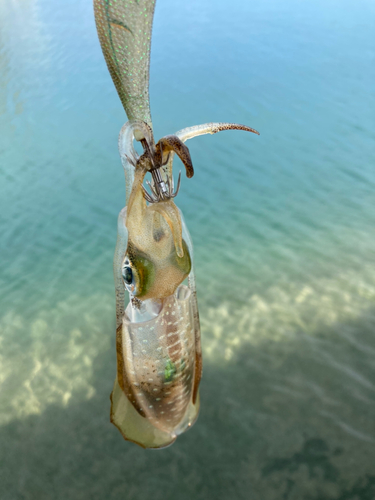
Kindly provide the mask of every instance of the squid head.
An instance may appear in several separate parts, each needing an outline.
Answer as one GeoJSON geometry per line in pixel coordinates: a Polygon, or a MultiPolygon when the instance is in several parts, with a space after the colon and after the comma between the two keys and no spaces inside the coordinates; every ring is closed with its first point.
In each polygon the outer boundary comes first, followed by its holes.
{"type": "Polygon", "coordinates": [[[133,297],[141,300],[166,298],[173,294],[177,288],[188,276],[191,270],[191,258],[187,244],[182,235],[181,213],[173,201],[178,192],[180,184],[180,176],[175,193],[173,183],[173,177],[166,176],[162,169],[166,164],[171,153],[177,153],[184,162],[188,176],[192,177],[194,171],[188,149],[177,136],[170,136],[162,139],[155,145],[153,140],[152,131],[144,122],[133,122],[128,125],[132,130],[134,134],[142,137],[141,141],[145,149],[144,154],[139,158],[131,158],[127,156],[126,160],[135,166],[134,181],[127,208],[126,226],[128,231],[128,243],[126,257],[123,262],[122,273],[125,286],[133,297]],[[148,182],[152,193],[147,192],[143,184],[144,178],[147,172],[151,172],[152,184],[148,182]]]}

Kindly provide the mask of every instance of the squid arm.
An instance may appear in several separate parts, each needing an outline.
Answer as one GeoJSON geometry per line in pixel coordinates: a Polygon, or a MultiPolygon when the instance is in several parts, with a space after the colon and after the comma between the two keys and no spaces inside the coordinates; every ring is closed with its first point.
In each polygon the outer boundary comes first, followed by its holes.
{"type": "MultiPolygon", "coordinates": [[[[231,130],[240,130],[250,132],[255,134],[260,135],[258,131],[252,128],[245,125],[235,123],[217,122],[211,122],[204,124],[188,127],[181,130],[175,133],[175,134],[183,143],[192,138],[202,135],[210,134],[212,135],[222,131],[231,130]]],[[[168,175],[172,176],[172,169],[174,157],[174,153],[172,151],[168,159],[165,169],[168,175]]]]}

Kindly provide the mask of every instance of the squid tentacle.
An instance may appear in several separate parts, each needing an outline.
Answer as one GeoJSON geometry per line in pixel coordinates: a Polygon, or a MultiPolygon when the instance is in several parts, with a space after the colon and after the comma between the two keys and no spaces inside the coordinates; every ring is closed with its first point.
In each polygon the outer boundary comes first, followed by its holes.
{"type": "MultiPolygon", "coordinates": [[[[260,135],[258,131],[252,128],[245,125],[235,123],[219,122],[210,122],[204,124],[188,127],[178,131],[175,134],[183,143],[192,138],[202,135],[208,134],[212,135],[222,131],[231,130],[240,130],[250,132],[255,134],[260,135]]],[[[174,156],[174,152],[172,150],[166,166],[167,175],[171,175],[174,156]]]]}
{"type": "Polygon", "coordinates": [[[184,144],[184,142],[176,135],[167,135],[160,139],[159,143],[162,147],[165,154],[165,161],[169,160],[168,156],[170,152],[177,154],[185,166],[187,178],[191,178],[194,174],[194,170],[189,150],[184,144]]]}

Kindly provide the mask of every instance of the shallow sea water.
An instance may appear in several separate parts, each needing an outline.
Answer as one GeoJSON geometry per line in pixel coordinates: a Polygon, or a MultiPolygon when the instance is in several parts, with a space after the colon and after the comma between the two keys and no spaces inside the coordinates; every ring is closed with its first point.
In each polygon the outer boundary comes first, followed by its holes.
{"type": "Polygon", "coordinates": [[[156,137],[206,121],[238,121],[260,130],[260,137],[233,131],[188,142],[197,174],[190,180],[184,178],[178,199],[194,241],[205,373],[201,385],[201,414],[195,426],[164,451],[146,451],[124,441],[109,421],[109,398],[115,374],[115,328],[112,260],[116,236],[116,220],[125,196],[123,173],[117,150],[117,135],[126,118],[108,73],[97,41],[91,1],[12,0],[0,3],[0,496],[1,500],[84,499],[128,499],[375,500],[375,168],[375,8],[373,2],[362,0],[228,2],[157,0],[151,64],[151,103],[156,137]]]}

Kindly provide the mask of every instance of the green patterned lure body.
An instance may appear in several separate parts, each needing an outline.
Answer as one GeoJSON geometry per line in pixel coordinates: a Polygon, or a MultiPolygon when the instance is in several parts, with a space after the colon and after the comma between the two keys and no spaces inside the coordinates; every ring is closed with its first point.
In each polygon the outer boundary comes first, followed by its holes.
{"type": "Polygon", "coordinates": [[[94,0],[94,8],[97,31],[105,59],[110,73],[129,120],[142,120],[152,127],[149,100],[149,72],[152,25],[155,5],[155,1],[145,0],[94,0]]]}
{"type": "Polygon", "coordinates": [[[96,25],[104,57],[129,121],[120,130],[119,149],[126,180],[126,205],[118,217],[118,236],[114,260],[114,272],[116,296],[116,327],[117,375],[111,398],[111,420],[126,439],[134,442],[145,448],[161,448],[169,445],[195,422],[199,409],[199,387],[202,371],[200,329],[193,260],[193,245],[181,212],[173,201],[180,189],[180,175],[175,191],[172,174],[174,154],[178,155],[184,164],[188,178],[193,177],[194,171],[189,151],[184,142],[195,136],[233,129],[257,132],[248,126],[226,123],[209,123],[188,128],[162,138],[156,144],[153,136],[149,100],[149,70],[152,24],[155,2],[151,0],[94,0],[96,25]],[[141,142],[144,152],[140,157],[135,150],[134,139],[141,142]],[[150,192],[144,188],[145,174],[151,175],[151,182],[147,181],[150,192]],[[125,310],[125,294],[127,290],[130,301],[125,310]]]}

